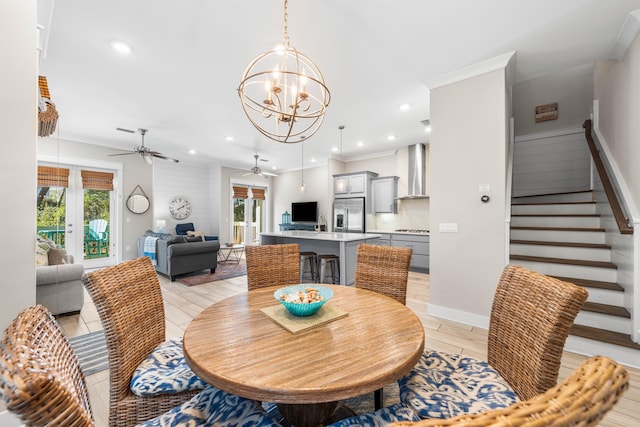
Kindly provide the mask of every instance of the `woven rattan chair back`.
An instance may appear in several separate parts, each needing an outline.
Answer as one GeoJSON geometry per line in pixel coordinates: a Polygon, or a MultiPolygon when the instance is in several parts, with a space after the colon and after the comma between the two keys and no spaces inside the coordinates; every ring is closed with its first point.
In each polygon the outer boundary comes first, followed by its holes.
{"type": "Polygon", "coordinates": [[[163,300],[159,280],[149,257],[142,257],[134,260],[127,261],[111,267],[85,274],[82,279],[96,307],[105,331],[109,362],[110,389],[109,426],[130,426],[153,418],[190,399],[197,391],[146,397],[139,397],[130,392],[130,382],[135,369],[157,346],[165,340],[165,317],[163,300]]]}
{"type": "Polygon", "coordinates": [[[271,286],[283,286],[300,283],[300,265],[299,244],[275,244],[277,245],[246,246],[246,258],[248,290],[250,290],[271,286]]]}
{"type": "Polygon", "coordinates": [[[84,427],[94,425],[86,384],[78,360],[69,343],[55,319],[44,306],[38,305],[26,309],[17,316],[5,331],[2,340],[0,360],[0,386],[7,409],[20,417],[27,425],[34,426],[84,427]]]}
{"type": "Polygon", "coordinates": [[[596,426],[618,401],[629,385],[629,374],[623,366],[606,357],[596,356],[587,359],[561,383],[543,393],[505,408],[488,411],[472,415],[467,414],[448,419],[432,419],[416,422],[402,422],[390,424],[393,427],[502,427],[507,426],[530,427],[563,427],[572,426],[589,427],[596,426]]]}
{"type": "Polygon", "coordinates": [[[357,258],[355,278],[355,286],[377,292],[388,296],[406,305],[406,298],[407,284],[410,261],[412,254],[412,249],[403,247],[395,247],[365,244],[359,244],[357,252],[357,258]]]}
{"type": "Polygon", "coordinates": [[[568,335],[576,316],[587,299],[588,293],[581,287],[532,271],[520,266],[508,265],[503,271],[496,290],[491,312],[488,342],[488,361],[511,385],[521,400],[526,400],[556,385],[564,346],[568,335]]]}

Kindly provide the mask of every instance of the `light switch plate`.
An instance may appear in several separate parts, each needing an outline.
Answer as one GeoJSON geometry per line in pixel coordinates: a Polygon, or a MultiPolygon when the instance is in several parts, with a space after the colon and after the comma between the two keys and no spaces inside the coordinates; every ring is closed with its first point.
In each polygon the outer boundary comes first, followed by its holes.
{"type": "Polygon", "coordinates": [[[479,187],[479,192],[489,192],[490,190],[490,184],[480,184],[479,187]]]}
{"type": "Polygon", "coordinates": [[[448,233],[457,233],[458,231],[458,224],[456,223],[440,223],[439,226],[439,232],[448,233]]]}

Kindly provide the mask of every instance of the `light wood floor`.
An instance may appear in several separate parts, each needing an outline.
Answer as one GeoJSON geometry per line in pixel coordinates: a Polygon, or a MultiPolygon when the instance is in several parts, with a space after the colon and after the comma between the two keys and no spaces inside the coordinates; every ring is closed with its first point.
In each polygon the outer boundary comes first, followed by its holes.
{"type": "MultiPolygon", "coordinates": [[[[425,326],[426,347],[430,349],[467,354],[482,358],[486,358],[487,331],[482,329],[426,315],[429,296],[429,275],[411,272],[409,279],[407,304],[418,316],[425,326]]],[[[160,276],[164,296],[167,324],[167,339],[181,336],[193,317],[206,307],[224,298],[247,290],[246,276],[190,287],[169,280],[160,276]]],[[[631,377],[631,387],[616,406],[604,419],[600,426],[640,426],[640,370],[630,369],[631,377]]],[[[102,329],[101,322],[89,296],[85,293],[85,304],[80,315],[59,318],[59,322],[67,335],[71,337],[102,329]]],[[[91,401],[98,427],[107,426],[108,410],[108,370],[87,377],[91,401]]],[[[564,378],[584,360],[583,356],[565,352],[560,373],[560,379],[564,378]]]]}

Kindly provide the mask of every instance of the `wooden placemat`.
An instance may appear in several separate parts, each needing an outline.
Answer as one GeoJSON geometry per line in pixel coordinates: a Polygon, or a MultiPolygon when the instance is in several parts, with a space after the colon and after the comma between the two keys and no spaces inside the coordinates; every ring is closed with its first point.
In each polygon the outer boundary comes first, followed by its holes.
{"type": "Polygon", "coordinates": [[[348,315],[348,313],[341,309],[330,304],[325,304],[313,315],[305,317],[292,315],[282,304],[272,306],[261,309],[263,313],[285,329],[293,334],[297,334],[308,330],[318,326],[323,325],[348,315]]]}

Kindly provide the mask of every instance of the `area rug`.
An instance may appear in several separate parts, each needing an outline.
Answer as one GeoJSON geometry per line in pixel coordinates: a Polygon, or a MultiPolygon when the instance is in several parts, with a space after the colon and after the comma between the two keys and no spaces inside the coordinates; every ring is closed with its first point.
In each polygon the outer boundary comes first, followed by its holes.
{"type": "Polygon", "coordinates": [[[207,269],[177,277],[176,280],[188,286],[193,286],[202,284],[226,279],[246,275],[246,264],[243,258],[239,264],[233,263],[218,263],[215,274],[211,274],[210,269],[207,269]]]}
{"type": "Polygon", "coordinates": [[[69,339],[71,346],[77,356],[84,375],[88,376],[104,370],[108,369],[108,357],[104,330],[98,331],[74,337],[69,339]]]}

